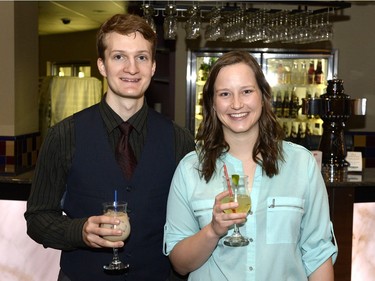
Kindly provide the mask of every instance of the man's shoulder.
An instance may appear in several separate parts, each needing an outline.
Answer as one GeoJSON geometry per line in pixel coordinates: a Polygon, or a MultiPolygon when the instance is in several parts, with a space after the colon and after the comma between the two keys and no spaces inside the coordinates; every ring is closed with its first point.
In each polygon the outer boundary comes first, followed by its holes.
{"type": "Polygon", "coordinates": [[[174,130],[184,135],[186,135],[192,138],[193,138],[193,136],[190,131],[186,128],[179,125],[173,121],[172,121],[174,128],[174,130]]]}
{"type": "Polygon", "coordinates": [[[174,122],[173,123],[175,134],[175,138],[178,140],[180,140],[185,143],[190,147],[189,151],[194,149],[195,148],[195,144],[194,137],[189,130],[185,128],[180,126],[174,122]]]}

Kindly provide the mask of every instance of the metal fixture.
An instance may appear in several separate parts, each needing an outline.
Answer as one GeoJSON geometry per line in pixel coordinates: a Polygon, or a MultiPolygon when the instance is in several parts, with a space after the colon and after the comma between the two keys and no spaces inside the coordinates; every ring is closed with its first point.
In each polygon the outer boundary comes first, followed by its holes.
{"type": "Polygon", "coordinates": [[[302,100],[302,113],[309,115],[319,115],[323,122],[323,134],[320,142],[319,149],[322,153],[322,173],[325,180],[331,182],[346,180],[349,163],[345,160],[347,153],[344,134],[345,122],[349,119],[351,115],[366,115],[366,98],[356,99],[351,99],[349,95],[344,94],[343,80],[339,79],[328,80],[326,93],[317,98],[308,98],[302,100]]]}
{"type": "MultiPolygon", "coordinates": [[[[267,43],[277,42],[286,43],[307,43],[330,40],[333,34],[332,22],[338,20],[342,17],[337,11],[351,7],[350,3],[342,1],[236,1],[143,1],[140,13],[150,21],[150,17],[162,18],[164,23],[164,39],[177,40],[175,31],[177,22],[183,22],[186,30],[186,39],[196,39],[204,34],[206,40],[211,41],[217,40],[251,42],[260,41],[267,43]],[[205,31],[199,29],[202,22],[208,23],[205,31]],[[306,38],[295,38],[304,33],[306,38]],[[221,30],[218,33],[212,30],[221,30]]],[[[134,5],[130,1],[129,10],[134,5]]]]}

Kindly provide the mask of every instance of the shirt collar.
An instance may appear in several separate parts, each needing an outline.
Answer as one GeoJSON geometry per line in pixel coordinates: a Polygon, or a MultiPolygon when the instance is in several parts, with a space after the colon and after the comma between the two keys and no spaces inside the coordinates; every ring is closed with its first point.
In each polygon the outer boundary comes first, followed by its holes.
{"type": "MultiPolygon", "coordinates": [[[[99,105],[99,109],[108,133],[109,134],[120,125],[123,121],[121,117],[109,106],[105,99],[106,95],[105,93],[99,105]]],[[[148,108],[146,100],[143,105],[139,111],[135,113],[132,117],[129,118],[128,122],[132,125],[134,130],[139,134],[142,132],[146,125],[146,121],[148,112],[148,108]]]]}

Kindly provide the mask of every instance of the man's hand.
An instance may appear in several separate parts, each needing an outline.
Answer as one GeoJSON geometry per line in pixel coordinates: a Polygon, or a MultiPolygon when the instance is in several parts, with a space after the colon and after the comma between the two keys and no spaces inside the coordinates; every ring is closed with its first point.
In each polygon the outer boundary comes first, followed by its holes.
{"type": "Polygon", "coordinates": [[[109,235],[116,235],[120,236],[123,232],[119,229],[101,228],[101,224],[108,224],[117,225],[120,223],[119,219],[108,216],[103,215],[99,216],[95,216],[89,217],[83,227],[82,233],[84,242],[90,247],[97,248],[120,248],[124,246],[124,241],[112,242],[107,240],[101,237],[109,235]]]}

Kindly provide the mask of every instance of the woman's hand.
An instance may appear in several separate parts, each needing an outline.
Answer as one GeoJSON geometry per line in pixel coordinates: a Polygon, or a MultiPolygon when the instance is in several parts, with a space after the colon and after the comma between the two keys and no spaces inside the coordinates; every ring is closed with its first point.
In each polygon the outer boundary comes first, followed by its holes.
{"type": "Polygon", "coordinates": [[[228,214],[224,213],[224,210],[231,209],[235,209],[239,206],[237,202],[221,203],[222,199],[229,195],[229,191],[224,191],[216,196],[214,205],[213,210],[211,225],[212,229],[217,236],[221,237],[228,232],[228,228],[234,224],[239,224],[243,223],[246,219],[247,213],[230,213],[228,214]]]}

